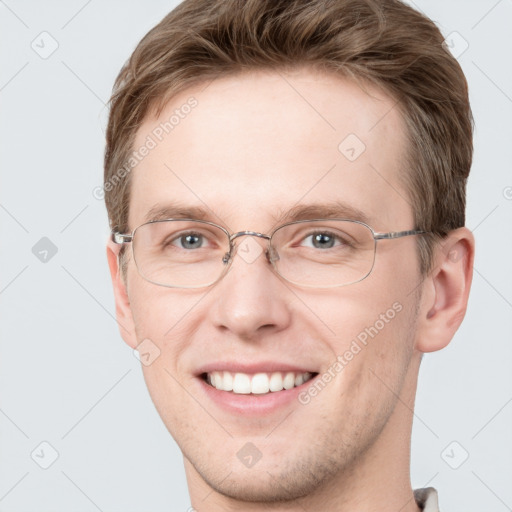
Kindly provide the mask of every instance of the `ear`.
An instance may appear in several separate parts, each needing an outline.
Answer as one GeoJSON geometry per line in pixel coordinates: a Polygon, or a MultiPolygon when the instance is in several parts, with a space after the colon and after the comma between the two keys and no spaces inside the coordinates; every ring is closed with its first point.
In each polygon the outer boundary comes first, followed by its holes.
{"type": "Polygon", "coordinates": [[[446,238],[435,248],[433,259],[433,268],[423,283],[423,289],[415,348],[421,352],[430,352],[440,350],[448,345],[462,321],[465,315],[472,280],[475,244],[473,235],[469,229],[463,227],[450,232],[446,238]]]}
{"type": "Polygon", "coordinates": [[[114,292],[116,307],[116,316],[122,338],[133,350],[137,346],[137,342],[132,314],[126,284],[121,274],[119,266],[119,257],[120,245],[116,244],[109,240],[107,244],[107,256],[114,292]]]}

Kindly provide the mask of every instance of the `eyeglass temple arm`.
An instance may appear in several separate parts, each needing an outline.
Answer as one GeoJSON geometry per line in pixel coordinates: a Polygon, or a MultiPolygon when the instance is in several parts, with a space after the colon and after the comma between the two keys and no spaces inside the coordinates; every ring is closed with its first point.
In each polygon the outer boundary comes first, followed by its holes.
{"type": "Polygon", "coordinates": [[[133,236],[130,234],[124,234],[117,232],[112,232],[111,235],[111,241],[117,244],[120,244],[132,242],[133,236]]]}
{"type": "Polygon", "coordinates": [[[422,234],[426,233],[426,231],[416,230],[409,230],[405,231],[394,232],[382,233],[376,233],[374,234],[374,238],[375,240],[386,239],[393,239],[408,236],[422,234]]]}

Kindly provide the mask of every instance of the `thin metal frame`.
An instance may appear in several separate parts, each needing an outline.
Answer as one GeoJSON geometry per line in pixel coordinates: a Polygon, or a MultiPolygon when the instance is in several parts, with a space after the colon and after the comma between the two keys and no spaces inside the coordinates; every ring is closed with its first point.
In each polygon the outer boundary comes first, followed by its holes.
{"type": "Polygon", "coordinates": [[[345,286],[359,282],[363,280],[370,275],[374,267],[378,240],[392,240],[408,236],[423,234],[429,233],[421,230],[412,230],[384,232],[376,232],[367,224],[358,220],[342,218],[316,219],[311,219],[294,221],[283,224],[272,230],[270,234],[266,234],[252,231],[242,231],[231,234],[227,229],[213,222],[188,218],[169,218],[146,222],[133,230],[132,233],[123,233],[113,230],[111,233],[111,240],[116,244],[122,245],[133,242],[137,230],[145,225],[172,221],[193,222],[201,224],[206,224],[220,229],[227,235],[229,243],[229,252],[224,255],[222,261],[225,265],[225,269],[216,280],[208,284],[188,287],[180,286],[167,285],[152,281],[142,274],[137,264],[132,244],[132,254],[139,274],[147,281],[160,286],[171,288],[191,289],[208,287],[218,282],[226,273],[233,259],[235,246],[232,241],[241,236],[254,236],[268,240],[268,246],[265,254],[272,267],[279,276],[288,282],[303,287],[322,289],[345,286]],[[274,248],[271,243],[272,238],[277,231],[290,225],[312,222],[321,222],[323,221],[338,221],[349,222],[361,225],[367,228],[371,233],[375,242],[374,247],[374,253],[372,265],[368,273],[358,280],[345,284],[319,287],[314,285],[307,285],[295,282],[281,275],[275,265],[274,248]]]}

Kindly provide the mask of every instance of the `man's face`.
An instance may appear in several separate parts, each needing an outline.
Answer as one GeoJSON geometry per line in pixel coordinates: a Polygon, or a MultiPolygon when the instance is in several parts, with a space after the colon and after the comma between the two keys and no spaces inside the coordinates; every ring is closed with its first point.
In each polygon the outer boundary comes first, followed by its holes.
{"type": "MultiPolygon", "coordinates": [[[[223,494],[252,501],[303,496],[336,475],[352,476],[370,454],[407,430],[408,412],[397,396],[411,404],[417,366],[414,348],[417,294],[411,293],[420,276],[414,237],[379,241],[374,269],[368,278],[348,286],[325,289],[301,288],[275,275],[263,252],[253,260],[242,255],[260,245],[265,250],[267,242],[261,238],[241,237],[236,240],[239,247],[228,273],[212,287],[188,290],[158,286],[142,279],[130,257],[127,272],[127,291],[136,338],[125,337],[132,347],[148,338],[160,351],[159,357],[143,369],[149,392],[164,422],[184,454],[189,481],[204,482],[223,494]],[[295,388],[258,395],[216,390],[205,380],[205,374],[216,370],[239,374],[309,372],[315,377],[295,388]]],[[[322,206],[339,203],[365,214],[371,227],[378,232],[414,229],[412,209],[399,179],[405,148],[404,126],[394,101],[374,88],[366,92],[350,81],[330,75],[302,70],[285,74],[259,72],[219,79],[178,94],[158,118],[148,118],[138,132],[135,148],[142,146],[153,131],[193,96],[198,102],[133,170],[129,222],[130,231],[147,221],[148,212],[176,205],[203,208],[208,219],[234,232],[249,230],[268,234],[276,225],[275,219],[298,205],[322,206]]]]}

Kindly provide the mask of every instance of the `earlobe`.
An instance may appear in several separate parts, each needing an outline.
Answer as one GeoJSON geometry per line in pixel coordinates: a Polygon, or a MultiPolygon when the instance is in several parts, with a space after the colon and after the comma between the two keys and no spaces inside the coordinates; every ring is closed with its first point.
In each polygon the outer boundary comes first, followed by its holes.
{"type": "Polygon", "coordinates": [[[420,314],[416,342],[416,349],[422,352],[430,352],[440,350],[448,345],[465,316],[473,272],[474,250],[474,238],[470,230],[464,227],[451,232],[435,249],[433,269],[425,279],[420,309],[420,314]]]}
{"type": "Polygon", "coordinates": [[[134,350],[137,345],[133,319],[131,311],[130,303],[125,283],[120,271],[118,253],[119,255],[119,246],[110,241],[107,244],[107,257],[113,286],[116,308],[116,316],[121,335],[123,339],[134,350]]]}

